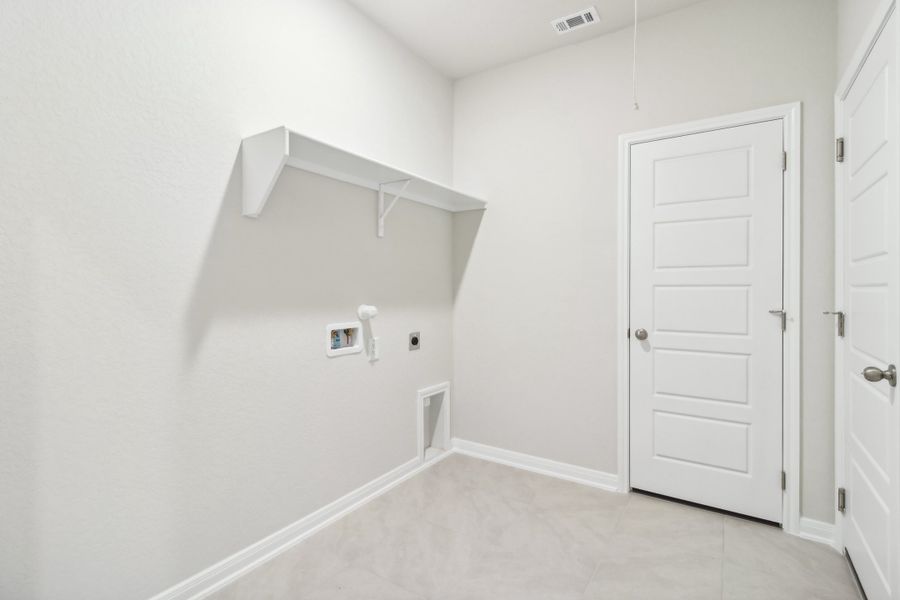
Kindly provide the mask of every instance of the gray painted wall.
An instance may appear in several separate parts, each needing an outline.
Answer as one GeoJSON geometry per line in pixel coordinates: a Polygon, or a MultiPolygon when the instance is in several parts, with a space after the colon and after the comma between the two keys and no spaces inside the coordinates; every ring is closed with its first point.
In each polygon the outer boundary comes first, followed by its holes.
{"type": "MultiPolygon", "coordinates": [[[[736,0],[705,2],[641,23],[638,50],[640,112],[632,111],[631,88],[632,31],[626,30],[462,79],[455,86],[454,178],[458,186],[482,189],[491,201],[469,253],[468,241],[457,255],[454,331],[455,408],[454,436],[612,473],[617,471],[616,347],[622,332],[616,331],[617,199],[617,140],[618,134],[801,100],[804,109],[803,250],[802,483],[802,511],[805,516],[832,522],[833,468],[833,324],[820,313],[833,302],[833,203],[832,139],[836,3],[829,0],[736,0]]],[[[455,216],[458,239],[472,236],[471,216],[455,216]]]]}
{"type": "Polygon", "coordinates": [[[385,240],[375,238],[375,193],[296,171],[285,172],[259,221],[240,217],[238,153],[241,138],[281,124],[444,181],[450,178],[452,85],[342,1],[320,0],[144,2],[3,1],[0,38],[0,338],[0,597],[12,599],[136,599],[149,597],[287,525],[416,456],[416,389],[451,378],[451,218],[446,212],[404,202],[391,213],[385,240]],[[353,319],[359,303],[374,303],[382,311],[373,325],[382,342],[382,361],[370,366],[363,355],[326,359],[325,326],[353,319]],[[407,352],[407,332],[422,331],[422,350],[407,352]]]}

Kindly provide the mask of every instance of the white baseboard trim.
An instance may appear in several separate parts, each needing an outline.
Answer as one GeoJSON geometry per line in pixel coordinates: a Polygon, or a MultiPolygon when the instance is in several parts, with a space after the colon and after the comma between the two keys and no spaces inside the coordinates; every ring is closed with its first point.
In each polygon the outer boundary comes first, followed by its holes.
{"type": "Polygon", "coordinates": [[[374,499],[406,480],[450,455],[452,451],[444,453],[424,463],[417,458],[412,459],[335,501],[259,541],[180,583],[154,596],[149,600],[199,600],[215,592],[248,572],[289,549],[321,529],[374,499]]]}
{"type": "Polygon", "coordinates": [[[613,474],[504,449],[457,438],[453,438],[453,450],[458,453],[557,478],[610,491],[619,492],[619,477],[613,474]]]}
{"type": "MultiPolygon", "coordinates": [[[[453,437],[451,449],[423,463],[416,457],[333,502],[193,576],[154,596],[149,600],[199,600],[208,596],[264,563],[276,557],[328,525],[385,493],[396,486],[454,453],[461,454],[613,492],[621,492],[619,477],[613,474],[465,440],[453,437]]],[[[801,516],[798,530],[790,533],[805,539],[828,545],[840,552],[836,539],[835,525],[801,516]]]]}
{"type": "MultiPolygon", "coordinates": [[[[201,600],[262,564],[291,548],[316,532],[388,491],[399,484],[452,454],[457,453],[609,491],[620,492],[620,483],[617,475],[457,438],[453,438],[451,450],[423,463],[417,458],[412,459],[381,476],[307,516],[151,598],[150,600],[201,600]]],[[[835,525],[801,516],[798,530],[790,533],[805,539],[828,545],[839,551],[835,537],[835,525]]]]}
{"type": "Polygon", "coordinates": [[[817,542],[828,545],[840,552],[836,539],[835,525],[806,517],[799,518],[799,526],[797,531],[791,533],[804,539],[817,542]]]}

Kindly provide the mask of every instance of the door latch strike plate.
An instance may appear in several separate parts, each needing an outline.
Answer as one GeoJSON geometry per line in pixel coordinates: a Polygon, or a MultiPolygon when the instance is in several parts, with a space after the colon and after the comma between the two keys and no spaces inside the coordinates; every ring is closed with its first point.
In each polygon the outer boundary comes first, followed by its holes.
{"type": "Polygon", "coordinates": [[[843,487],[839,487],[837,493],[837,508],[839,512],[844,513],[846,508],[846,489],[843,487]]]}
{"type": "Polygon", "coordinates": [[[837,320],[837,334],[840,338],[845,336],[845,313],[841,311],[824,311],[823,314],[826,315],[832,315],[836,316],[837,320]]]}
{"type": "Polygon", "coordinates": [[[775,316],[779,316],[781,321],[781,328],[783,332],[786,331],[786,318],[787,314],[786,311],[779,309],[775,309],[767,311],[771,314],[775,316]]]}

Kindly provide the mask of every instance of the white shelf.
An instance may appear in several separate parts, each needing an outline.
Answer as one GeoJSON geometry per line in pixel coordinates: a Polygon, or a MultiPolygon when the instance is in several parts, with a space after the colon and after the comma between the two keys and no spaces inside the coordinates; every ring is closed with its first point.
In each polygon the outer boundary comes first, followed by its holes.
{"type": "Polygon", "coordinates": [[[254,218],[260,215],[284,166],[297,168],[374,190],[379,192],[379,235],[383,234],[383,220],[393,207],[393,201],[385,208],[384,196],[399,197],[453,212],[484,209],[487,205],[484,200],[437,183],[428,179],[333,146],[289,130],[285,127],[278,128],[245,138],[242,143],[243,215],[254,218]]]}

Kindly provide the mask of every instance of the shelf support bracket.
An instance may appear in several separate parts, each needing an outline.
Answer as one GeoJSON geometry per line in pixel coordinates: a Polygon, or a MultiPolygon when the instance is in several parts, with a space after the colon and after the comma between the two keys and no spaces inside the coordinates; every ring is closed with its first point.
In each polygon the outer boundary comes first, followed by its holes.
{"type": "Polygon", "coordinates": [[[384,238],[384,223],[386,218],[395,206],[397,201],[402,197],[404,192],[413,179],[402,180],[387,182],[379,184],[378,195],[378,211],[377,234],[379,238],[384,238]],[[386,187],[399,183],[403,183],[402,187],[396,192],[387,192],[386,187]],[[389,204],[385,207],[385,194],[394,195],[389,204]]]}

